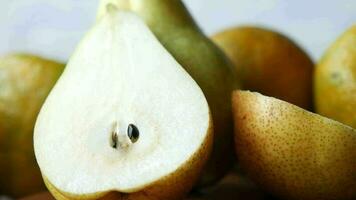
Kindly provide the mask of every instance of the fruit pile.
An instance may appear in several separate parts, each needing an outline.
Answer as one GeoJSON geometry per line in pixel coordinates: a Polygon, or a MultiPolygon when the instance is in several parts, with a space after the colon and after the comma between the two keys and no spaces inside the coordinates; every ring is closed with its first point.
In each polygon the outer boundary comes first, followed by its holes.
{"type": "Polygon", "coordinates": [[[101,0],[96,22],[81,41],[66,65],[28,54],[13,54],[0,58],[0,194],[18,198],[47,190],[51,193],[41,193],[26,199],[121,199],[125,200],[226,199],[252,199],[351,200],[356,198],[356,24],[348,30],[330,47],[316,67],[304,51],[288,38],[271,30],[257,27],[237,27],[214,35],[210,39],[203,34],[180,0],[101,0]],[[231,191],[240,192],[241,196],[237,197],[231,191]]]}

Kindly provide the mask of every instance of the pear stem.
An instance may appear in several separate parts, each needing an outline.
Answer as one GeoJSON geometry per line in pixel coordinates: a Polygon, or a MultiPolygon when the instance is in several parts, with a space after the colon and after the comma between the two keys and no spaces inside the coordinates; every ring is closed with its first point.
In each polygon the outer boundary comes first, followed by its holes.
{"type": "Polygon", "coordinates": [[[117,12],[118,10],[117,6],[111,3],[110,3],[106,5],[106,9],[107,13],[111,13],[110,14],[117,12]]]}

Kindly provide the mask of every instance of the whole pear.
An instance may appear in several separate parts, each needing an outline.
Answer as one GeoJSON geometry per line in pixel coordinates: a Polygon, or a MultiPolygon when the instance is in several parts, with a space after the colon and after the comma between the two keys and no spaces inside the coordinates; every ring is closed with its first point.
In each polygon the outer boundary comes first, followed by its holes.
{"type": "Polygon", "coordinates": [[[36,118],[42,104],[64,68],[64,65],[56,62],[32,55],[26,54],[12,54],[0,58],[0,167],[0,194],[5,194],[15,197],[19,197],[34,193],[45,189],[39,169],[36,162],[33,147],[33,130],[36,118]]]}
{"type": "Polygon", "coordinates": [[[287,37],[275,31],[260,27],[250,26],[242,26],[225,30],[216,34],[212,37],[213,41],[227,54],[234,64],[238,76],[243,88],[249,90],[259,92],[265,95],[272,96],[286,101],[310,110],[312,106],[312,82],[314,66],[313,62],[309,56],[293,41],[287,37]]]}
{"type": "Polygon", "coordinates": [[[324,200],[351,200],[356,198],[356,130],[338,122],[307,111],[292,104],[256,93],[237,91],[233,93],[233,105],[235,133],[235,144],[240,163],[245,172],[263,189],[283,199],[324,200]]]}
{"type": "Polygon", "coordinates": [[[354,25],[341,36],[326,52],[318,64],[315,73],[315,103],[316,111],[320,114],[331,118],[356,128],[356,25],[354,25]]]}
{"type": "Polygon", "coordinates": [[[201,186],[211,184],[220,179],[230,168],[234,160],[233,147],[233,139],[232,135],[233,129],[232,122],[231,105],[229,105],[232,90],[237,87],[236,81],[232,66],[222,51],[211,42],[201,31],[184,5],[181,0],[102,0],[99,6],[98,19],[106,12],[106,6],[110,3],[116,5],[118,8],[132,11],[139,15],[146,23],[163,45],[183,67],[196,81],[203,91],[208,101],[212,114],[214,126],[214,143],[212,155],[203,173],[200,183],[201,186]]]}

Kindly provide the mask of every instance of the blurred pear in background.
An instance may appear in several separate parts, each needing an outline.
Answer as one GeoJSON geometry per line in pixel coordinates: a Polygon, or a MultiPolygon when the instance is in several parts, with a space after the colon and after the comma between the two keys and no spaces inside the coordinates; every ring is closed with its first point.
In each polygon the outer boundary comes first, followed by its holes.
{"type": "Polygon", "coordinates": [[[356,128],[356,25],[354,25],[350,28],[336,40],[326,52],[318,64],[315,73],[315,104],[317,113],[339,121],[355,128],[356,128]]]}
{"type": "Polygon", "coordinates": [[[231,28],[216,34],[212,37],[214,41],[226,53],[233,63],[238,77],[241,82],[243,88],[248,90],[260,92],[265,95],[272,96],[286,101],[306,109],[311,110],[312,106],[312,81],[314,66],[313,62],[309,56],[294,42],[285,36],[274,31],[263,28],[250,26],[231,28]]]}
{"type": "Polygon", "coordinates": [[[5,194],[14,197],[20,197],[40,191],[45,190],[41,175],[35,159],[33,147],[33,132],[34,126],[37,116],[42,104],[64,69],[64,65],[44,58],[28,54],[12,54],[0,58],[0,167],[0,194],[5,194]]]}

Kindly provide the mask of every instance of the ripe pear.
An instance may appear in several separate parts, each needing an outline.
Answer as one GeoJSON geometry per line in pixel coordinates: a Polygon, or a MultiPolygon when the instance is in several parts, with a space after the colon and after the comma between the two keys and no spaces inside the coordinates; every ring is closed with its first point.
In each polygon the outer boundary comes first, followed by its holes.
{"type": "Polygon", "coordinates": [[[45,189],[35,158],[33,147],[33,129],[37,115],[45,99],[64,69],[64,65],[60,63],[36,56],[28,54],[10,54],[0,58],[0,167],[0,194],[6,194],[15,197],[19,197],[43,190],[45,189]]]}
{"type": "Polygon", "coordinates": [[[102,199],[110,198],[130,200],[148,199],[153,200],[181,199],[189,192],[199,177],[201,171],[210,154],[213,134],[209,107],[203,92],[196,83],[161,44],[142,20],[133,13],[120,11],[113,5],[109,4],[107,13],[93,26],[80,43],[69,61],[63,74],[42,107],[35,126],[34,141],[35,155],[48,189],[58,199],[102,199]]]}
{"type": "Polygon", "coordinates": [[[230,102],[232,90],[237,87],[232,66],[225,56],[202,32],[194,21],[182,2],[178,0],[101,0],[98,12],[98,19],[105,13],[105,6],[109,3],[115,4],[120,8],[132,11],[139,15],[146,23],[163,45],[194,79],[202,89],[208,101],[212,114],[214,125],[214,146],[212,155],[200,181],[200,185],[209,185],[220,179],[230,168],[234,160],[233,149],[233,133],[231,107],[228,102],[230,102]]]}
{"type": "Polygon", "coordinates": [[[306,109],[312,109],[312,81],[314,65],[311,59],[296,43],[285,36],[275,31],[260,27],[248,26],[242,26],[225,30],[212,36],[213,41],[227,54],[232,61],[243,88],[249,90],[256,91],[266,95],[275,97],[289,102],[306,109]]]}
{"type": "Polygon", "coordinates": [[[272,30],[264,28],[249,26],[242,26],[225,30],[212,36],[213,41],[226,53],[232,61],[243,88],[249,90],[256,91],[266,95],[275,97],[309,110],[312,108],[312,81],[314,66],[313,62],[309,56],[293,41],[285,36],[272,30]]]}
{"type": "Polygon", "coordinates": [[[315,105],[317,113],[331,118],[356,128],[356,25],[354,25],[344,33],[326,52],[318,64],[315,73],[315,105]]]}
{"type": "Polygon", "coordinates": [[[313,200],[317,199],[330,200],[350,200],[356,198],[356,130],[338,122],[307,111],[301,108],[283,101],[256,93],[237,91],[233,95],[233,104],[236,150],[242,167],[252,179],[264,189],[283,199],[294,199],[313,200]]]}

